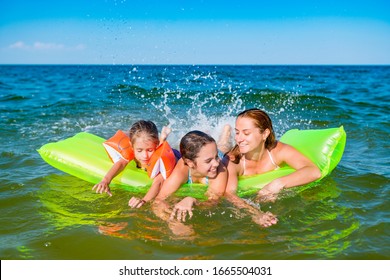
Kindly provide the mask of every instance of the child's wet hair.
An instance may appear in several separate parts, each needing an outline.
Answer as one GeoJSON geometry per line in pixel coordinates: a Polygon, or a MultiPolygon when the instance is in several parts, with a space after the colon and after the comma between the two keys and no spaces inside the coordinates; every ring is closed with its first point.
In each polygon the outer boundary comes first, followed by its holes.
{"type": "Polygon", "coordinates": [[[143,136],[156,144],[156,147],[159,143],[159,141],[158,130],[156,126],[152,121],[141,120],[136,122],[131,126],[131,127],[129,131],[129,137],[132,144],[134,144],[136,138],[143,136]]]}
{"type": "Polygon", "coordinates": [[[201,131],[195,130],[189,132],[184,136],[182,138],[180,144],[180,152],[183,158],[183,159],[187,159],[193,161],[198,157],[198,154],[203,146],[210,143],[215,143],[215,140],[211,136],[206,133],[205,133],[201,131]]]}

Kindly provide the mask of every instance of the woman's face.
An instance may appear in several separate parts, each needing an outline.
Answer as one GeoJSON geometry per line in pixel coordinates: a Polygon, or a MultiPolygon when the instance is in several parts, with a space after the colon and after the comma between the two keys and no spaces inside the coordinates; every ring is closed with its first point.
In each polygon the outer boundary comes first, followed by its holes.
{"type": "Polygon", "coordinates": [[[238,146],[241,153],[244,154],[258,149],[263,146],[268,135],[266,135],[266,131],[261,133],[259,128],[255,126],[255,124],[253,120],[249,118],[244,117],[240,117],[236,119],[235,136],[235,140],[238,146]]]}
{"type": "Polygon", "coordinates": [[[138,161],[142,168],[146,168],[147,165],[152,155],[156,149],[156,145],[154,142],[147,138],[143,136],[139,137],[137,137],[134,141],[133,145],[132,145],[134,152],[135,159],[138,161]]]}
{"type": "Polygon", "coordinates": [[[215,178],[217,175],[217,170],[220,163],[220,160],[218,156],[217,145],[213,142],[205,145],[201,148],[198,154],[198,157],[195,159],[195,163],[193,167],[200,175],[210,178],[215,178]]]}

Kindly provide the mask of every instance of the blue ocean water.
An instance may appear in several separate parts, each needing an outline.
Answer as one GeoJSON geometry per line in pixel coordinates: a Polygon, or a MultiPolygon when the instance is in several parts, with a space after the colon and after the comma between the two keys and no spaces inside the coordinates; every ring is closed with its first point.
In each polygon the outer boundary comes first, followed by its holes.
{"type": "Polygon", "coordinates": [[[0,69],[1,150],[0,155],[0,207],[1,211],[0,250],[1,259],[390,259],[389,195],[390,191],[389,152],[390,66],[197,66],[189,65],[171,66],[157,65],[92,66],[74,65],[64,66],[2,65],[0,69]],[[132,123],[140,119],[152,119],[160,129],[164,124],[173,128],[169,141],[176,148],[180,137],[192,129],[204,130],[217,138],[225,123],[234,124],[235,117],[240,111],[254,107],[264,109],[270,114],[278,137],[291,128],[313,129],[343,126],[347,133],[347,144],[343,158],[333,173],[311,188],[285,197],[273,204],[261,205],[262,209],[278,214],[279,224],[265,230],[252,222],[250,217],[224,200],[213,209],[196,209],[192,219],[186,222],[196,233],[190,238],[181,238],[174,236],[167,225],[155,216],[148,205],[138,210],[129,209],[127,202],[133,194],[120,189],[113,189],[113,197],[95,194],[90,184],[55,169],[44,162],[36,151],[43,144],[64,139],[85,130],[106,138],[119,129],[127,130],[132,123]]]}

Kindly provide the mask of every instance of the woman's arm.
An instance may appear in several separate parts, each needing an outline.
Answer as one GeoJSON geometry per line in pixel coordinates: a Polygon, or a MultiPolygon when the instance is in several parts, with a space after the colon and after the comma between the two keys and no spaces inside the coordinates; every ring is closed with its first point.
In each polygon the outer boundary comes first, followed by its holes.
{"type": "Polygon", "coordinates": [[[296,170],[292,173],[274,180],[265,186],[258,194],[258,198],[262,201],[267,201],[274,202],[276,199],[278,194],[282,189],[294,187],[304,185],[311,182],[315,181],[321,177],[321,172],[319,168],[311,161],[297,150],[291,146],[283,143],[279,142],[276,148],[272,152],[275,159],[279,164],[285,163],[296,170]]]}
{"type": "Polygon", "coordinates": [[[112,194],[110,190],[109,185],[114,177],[118,175],[125,168],[128,163],[129,162],[123,159],[119,159],[116,163],[115,162],[111,168],[100,182],[93,187],[92,190],[96,190],[96,193],[102,193],[104,192],[111,196],[112,196],[112,194]]]}
{"type": "Polygon", "coordinates": [[[297,150],[291,146],[280,142],[281,148],[277,154],[277,158],[280,158],[282,162],[286,162],[290,166],[296,170],[296,171],[286,176],[281,178],[286,188],[288,188],[303,185],[309,183],[318,179],[321,177],[321,172],[319,168],[310,160],[297,150]]]}
{"type": "Polygon", "coordinates": [[[246,203],[244,200],[237,196],[238,178],[240,171],[240,165],[230,161],[227,163],[228,169],[228,180],[225,195],[226,199],[230,202],[236,207],[240,209],[244,209],[251,214],[253,221],[263,227],[268,227],[272,225],[277,223],[278,220],[275,215],[269,212],[262,212],[261,210],[254,207],[246,203]]]}
{"type": "Polygon", "coordinates": [[[241,209],[246,209],[249,213],[253,214],[257,213],[258,210],[253,207],[237,196],[238,178],[240,171],[240,165],[229,161],[227,164],[228,174],[228,178],[225,196],[227,199],[229,201],[238,208],[241,209]]]}
{"type": "Polygon", "coordinates": [[[236,164],[228,159],[227,159],[226,163],[225,163],[227,167],[228,175],[227,183],[226,188],[226,194],[230,195],[231,194],[235,194],[237,193],[238,181],[238,177],[240,174],[240,165],[238,164],[236,164]]]}

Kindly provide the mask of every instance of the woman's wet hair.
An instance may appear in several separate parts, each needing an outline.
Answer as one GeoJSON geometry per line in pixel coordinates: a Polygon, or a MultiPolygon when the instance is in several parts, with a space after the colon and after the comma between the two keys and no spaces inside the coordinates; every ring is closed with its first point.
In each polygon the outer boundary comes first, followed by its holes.
{"type": "Polygon", "coordinates": [[[187,159],[193,161],[197,158],[201,148],[207,144],[211,143],[215,143],[215,142],[214,138],[209,135],[208,134],[201,131],[196,130],[188,132],[185,136],[182,137],[180,144],[180,151],[183,158],[183,159],[187,159]]]}
{"type": "Polygon", "coordinates": [[[263,133],[267,128],[270,132],[270,133],[266,140],[265,144],[265,148],[269,150],[271,150],[275,147],[277,143],[273,127],[272,122],[268,114],[262,110],[255,108],[251,109],[249,109],[242,112],[238,114],[237,119],[241,117],[250,118],[254,123],[257,128],[259,128],[261,133],[263,133]]]}
{"type": "Polygon", "coordinates": [[[156,126],[152,121],[141,120],[136,122],[131,126],[131,127],[129,131],[129,137],[132,144],[134,144],[135,140],[136,139],[143,136],[144,137],[149,140],[153,142],[158,146],[159,145],[159,141],[158,130],[156,126]]]}

